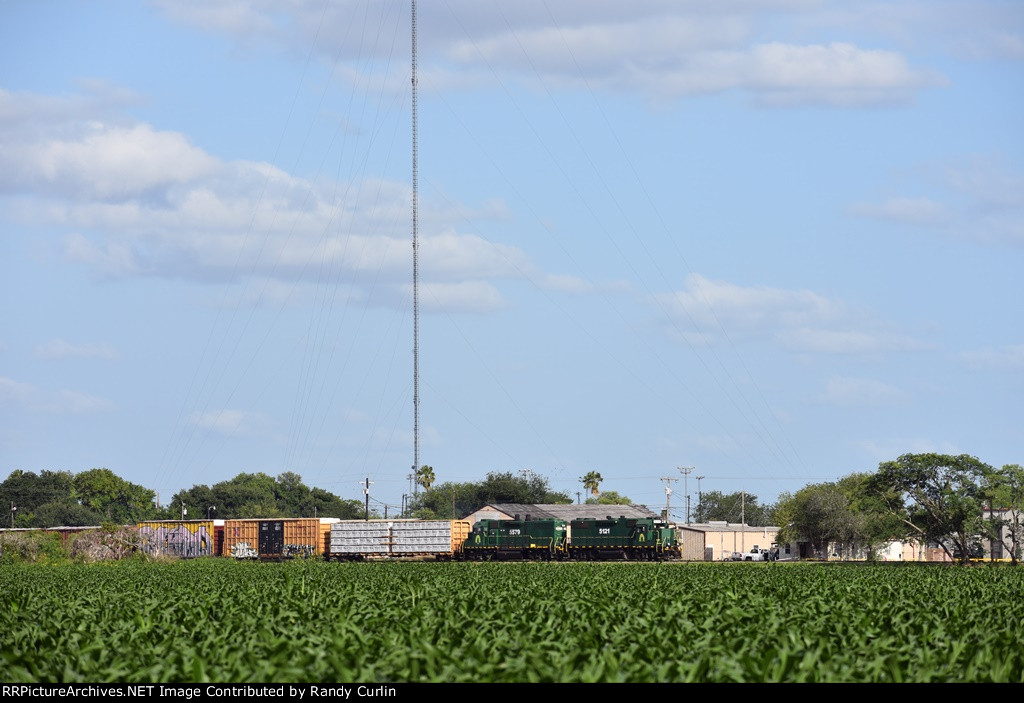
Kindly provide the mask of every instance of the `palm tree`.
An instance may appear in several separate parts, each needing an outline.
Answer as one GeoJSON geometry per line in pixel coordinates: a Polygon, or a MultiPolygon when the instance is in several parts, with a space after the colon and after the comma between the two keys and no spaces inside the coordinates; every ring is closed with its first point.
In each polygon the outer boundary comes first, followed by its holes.
{"type": "Polygon", "coordinates": [[[418,484],[428,491],[435,480],[435,474],[433,468],[427,465],[423,465],[416,473],[416,483],[418,484]]]}
{"type": "Polygon", "coordinates": [[[580,478],[580,479],[585,489],[590,491],[593,497],[597,498],[599,494],[599,485],[603,479],[600,473],[592,471],[580,478]]]}

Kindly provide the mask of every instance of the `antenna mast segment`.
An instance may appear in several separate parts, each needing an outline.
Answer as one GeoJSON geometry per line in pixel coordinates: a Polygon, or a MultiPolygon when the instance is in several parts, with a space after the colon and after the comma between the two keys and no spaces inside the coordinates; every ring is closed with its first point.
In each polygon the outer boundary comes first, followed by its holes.
{"type": "MultiPolygon", "coordinates": [[[[420,465],[420,443],[419,420],[420,401],[419,394],[419,294],[418,285],[419,279],[418,266],[418,157],[417,60],[417,23],[416,0],[411,0],[411,90],[412,140],[412,226],[413,248],[413,303],[414,345],[413,349],[414,371],[414,460],[412,468],[414,476],[420,465]]],[[[414,483],[414,492],[418,494],[418,484],[414,483]]]]}

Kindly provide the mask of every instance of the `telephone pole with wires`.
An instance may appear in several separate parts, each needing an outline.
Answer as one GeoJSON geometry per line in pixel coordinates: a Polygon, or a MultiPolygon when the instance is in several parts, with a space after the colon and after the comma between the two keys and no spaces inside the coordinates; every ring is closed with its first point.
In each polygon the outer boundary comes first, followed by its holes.
{"type": "Polygon", "coordinates": [[[671,482],[680,480],[678,478],[672,477],[662,477],[658,480],[664,481],[666,484],[665,488],[666,498],[665,518],[667,522],[671,522],[670,509],[670,498],[672,493],[671,482]]]}
{"type": "Polygon", "coordinates": [[[368,521],[369,517],[369,508],[370,492],[369,488],[372,483],[370,482],[368,477],[366,477],[365,482],[361,485],[363,485],[363,491],[365,498],[365,504],[364,521],[368,521]]]}
{"type": "Polygon", "coordinates": [[[690,524],[690,497],[688,491],[688,475],[695,470],[695,467],[677,467],[677,470],[683,474],[684,478],[684,493],[686,497],[686,523],[690,524]]]}

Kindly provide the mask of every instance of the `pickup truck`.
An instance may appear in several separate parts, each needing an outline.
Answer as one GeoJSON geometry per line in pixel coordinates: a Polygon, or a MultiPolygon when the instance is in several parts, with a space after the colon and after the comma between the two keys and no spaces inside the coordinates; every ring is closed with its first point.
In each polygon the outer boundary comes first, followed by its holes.
{"type": "Polygon", "coordinates": [[[770,559],[769,554],[769,550],[755,546],[747,553],[743,555],[743,561],[767,561],[770,559]]]}

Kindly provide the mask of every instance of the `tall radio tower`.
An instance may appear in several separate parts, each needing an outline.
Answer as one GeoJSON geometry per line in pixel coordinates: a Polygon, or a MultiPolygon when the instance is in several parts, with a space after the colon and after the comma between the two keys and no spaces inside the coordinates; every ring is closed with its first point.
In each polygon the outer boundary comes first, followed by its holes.
{"type": "MultiPolygon", "coordinates": [[[[412,226],[413,268],[413,314],[414,336],[413,356],[414,366],[414,458],[412,466],[414,477],[420,465],[420,439],[419,416],[420,405],[419,388],[419,296],[418,284],[419,280],[418,265],[418,160],[417,51],[417,23],[416,0],[411,0],[411,106],[412,138],[412,226]]],[[[418,494],[418,483],[414,481],[414,492],[418,494]]]]}

